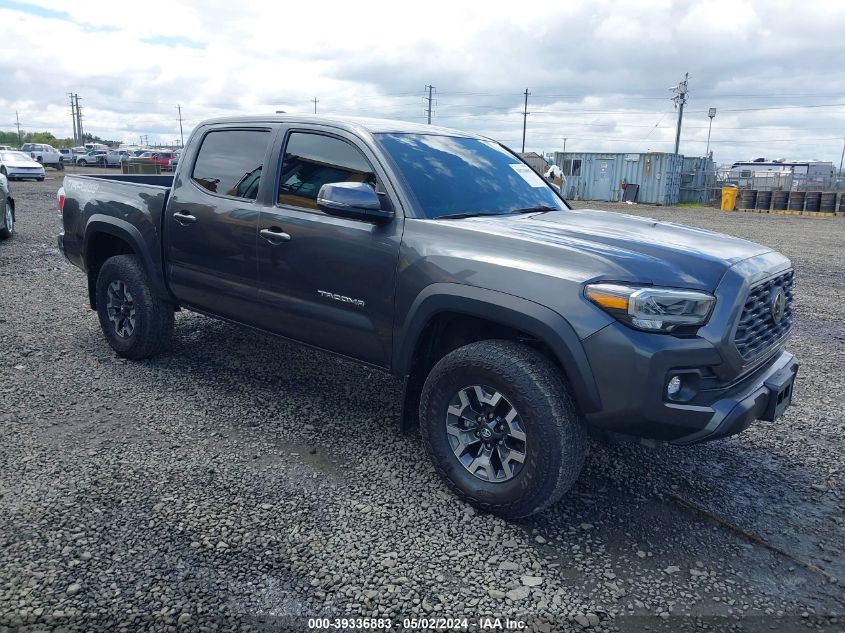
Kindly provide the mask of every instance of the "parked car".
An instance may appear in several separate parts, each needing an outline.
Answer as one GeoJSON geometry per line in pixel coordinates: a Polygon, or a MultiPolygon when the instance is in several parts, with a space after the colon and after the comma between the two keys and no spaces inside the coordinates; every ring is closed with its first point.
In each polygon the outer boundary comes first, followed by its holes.
{"type": "Polygon", "coordinates": [[[106,167],[115,167],[120,166],[123,161],[130,155],[130,150],[110,150],[106,155],[106,167]]]}
{"type": "Polygon", "coordinates": [[[6,176],[9,180],[20,179],[34,179],[40,181],[45,180],[45,170],[43,165],[35,161],[26,153],[19,151],[0,151],[0,174],[6,176]]]}
{"type": "Polygon", "coordinates": [[[105,176],[67,176],[59,196],[63,227],[57,243],[67,259],[87,273],[90,305],[97,313],[105,338],[118,355],[135,360],[161,353],[171,336],[176,308],[182,307],[243,324],[395,374],[403,384],[401,423],[419,426],[425,448],[440,476],[462,499],[509,518],[528,516],[558,500],[575,483],[586,458],[588,429],[690,445],[739,433],[757,419],[776,420],[790,403],[798,362],[784,347],[793,325],[793,269],[790,260],[766,246],[696,228],[604,211],[574,209],[513,151],[485,137],[425,125],[375,120],[286,116],[216,119],[197,126],[185,148],[183,176],[136,176],[118,181],[105,176]]]}
{"type": "Polygon", "coordinates": [[[121,157],[120,162],[122,164],[130,160],[140,157],[146,150],[140,150],[137,149],[133,150],[126,150],[127,153],[121,157]]]}
{"type": "Polygon", "coordinates": [[[21,147],[21,151],[29,154],[31,158],[41,164],[55,168],[57,170],[64,170],[64,165],[63,156],[59,151],[48,144],[32,143],[26,143],[21,147]]]}
{"type": "Polygon", "coordinates": [[[14,234],[15,214],[15,203],[10,191],[8,180],[4,175],[0,174],[0,239],[8,239],[14,234]]]}
{"type": "Polygon", "coordinates": [[[0,151],[18,151],[18,149],[10,146],[0,145],[0,151]]]}
{"type": "Polygon", "coordinates": [[[170,160],[168,166],[168,170],[175,171],[176,167],[178,166],[178,162],[182,151],[176,151],[173,156],[170,160]]]}
{"type": "Polygon", "coordinates": [[[106,166],[108,150],[92,150],[76,159],[76,164],[83,167],[88,165],[97,166],[106,166]]]}
{"type": "Polygon", "coordinates": [[[165,171],[169,169],[169,164],[174,155],[173,151],[166,150],[162,151],[144,151],[137,159],[146,162],[151,162],[159,165],[162,170],[165,171]]]}
{"type": "Polygon", "coordinates": [[[66,148],[58,150],[62,154],[64,165],[71,165],[76,163],[76,159],[81,155],[88,152],[83,148],[81,152],[76,149],[78,148],[66,148]]]}

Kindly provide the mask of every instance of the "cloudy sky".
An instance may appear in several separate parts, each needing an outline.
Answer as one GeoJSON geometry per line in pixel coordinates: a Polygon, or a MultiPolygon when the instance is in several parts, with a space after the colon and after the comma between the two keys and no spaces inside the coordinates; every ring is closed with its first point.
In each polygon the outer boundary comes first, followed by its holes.
{"type": "Polygon", "coordinates": [[[186,132],[205,117],[236,113],[313,112],[316,97],[318,113],[423,120],[425,85],[436,86],[433,123],[484,133],[520,150],[522,139],[523,90],[529,89],[526,149],[544,152],[565,148],[569,151],[672,151],[677,114],[668,89],[690,73],[680,152],[689,155],[705,154],[709,107],[717,107],[710,144],[718,163],[758,156],[831,160],[838,166],[845,136],[845,0],[716,0],[707,2],[655,0],[563,2],[434,2],[254,2],[250,0],[185,0],[126,2],[115,0],[0,0],[0,129],[13,129],[17,110],[23,129],[72,136],[68,91],[80,94],[86,132],[135,143],[141,134],[165,143],[180,137],[176,105],[181,104],[186,132]]]}

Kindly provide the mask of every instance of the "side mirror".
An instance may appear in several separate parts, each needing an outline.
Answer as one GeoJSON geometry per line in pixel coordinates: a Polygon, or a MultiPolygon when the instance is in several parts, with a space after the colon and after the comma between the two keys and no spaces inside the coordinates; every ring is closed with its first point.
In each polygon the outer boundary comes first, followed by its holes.
{"type": "Polygon", "coordinates": [[[331,215],[380,223],[387,222],[393,219],[395,213],[390,209],[383,209],[379,196],[371,186],[365,183],[355,182],[327,183],[320,188],[317,199],[317,205],[320,210],[331,215]]]}

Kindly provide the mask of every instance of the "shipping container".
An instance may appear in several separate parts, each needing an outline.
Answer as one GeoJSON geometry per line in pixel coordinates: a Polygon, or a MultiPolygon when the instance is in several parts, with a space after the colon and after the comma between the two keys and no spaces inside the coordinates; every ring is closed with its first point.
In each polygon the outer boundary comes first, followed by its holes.
{"type": "Polygon", "coordinates": [[[714,162],[709,157],[690,157],[684,156],[681,178],[679,201],[683,203],[693,203],[706,204],[712,202],[717,197],[718,191],[716,184],[716,171],[714,162]]]}
{"type": "Polygon", "coordinates": [[[647,204],[670,205],[678,203],[683,163],[683,157],[677,154],[656,152],[641,153],[555,152],[554,157],[555,164],[562,169],[565,179],[564,198],[575,200],[621,201],[624,194],[624,184],[637,184],[639,189],[636,201],[647,204]]]}

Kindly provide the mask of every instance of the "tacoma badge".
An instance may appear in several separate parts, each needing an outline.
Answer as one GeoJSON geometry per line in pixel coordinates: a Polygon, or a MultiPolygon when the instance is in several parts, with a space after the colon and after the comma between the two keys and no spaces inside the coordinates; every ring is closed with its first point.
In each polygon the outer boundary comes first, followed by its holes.
{"type": "Polygon", "coordinates": [[[360,307],[364,307],[366,303],[364,300],[356,299],[341,295],[322,290],[317,290],[317,293],[322,297],[331,299],[340,302],[346,303],[360,307]]]}

